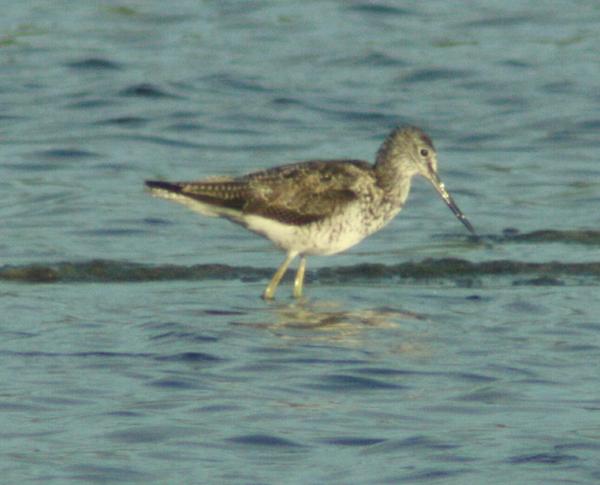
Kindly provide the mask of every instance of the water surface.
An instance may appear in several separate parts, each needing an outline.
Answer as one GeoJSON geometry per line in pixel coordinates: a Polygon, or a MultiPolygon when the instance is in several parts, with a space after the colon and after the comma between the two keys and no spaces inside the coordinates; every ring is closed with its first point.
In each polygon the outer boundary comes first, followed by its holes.
{"type": "Polygon", "coordinates": [[[14,2],[5,6],[0,23],[1,258],[0,265],[0,464],[7,483],[544,483],[596,483],[600,478],[599,309],[599,105],[598,4],[584,0],[574,3],[557,2],[315,2],[150,2],[136,3],[14,2]],[[267,303],[258,297],[283,256],[265,241],[223,221],[201,218],[181,207],[151,198],[143,190],[144,178],[193,179],[218,174],[234,174],[302,159],[351,157],[370,160],[390,128],[405,123],[421,126],[434,138],[443,180],[482,237],[471,238],[426,183],[416,180],[406,207],[389,226],[342,256],[310,259],[305,300],[292,301],[290,280],[283,281],[276,301],[267,303]]]}

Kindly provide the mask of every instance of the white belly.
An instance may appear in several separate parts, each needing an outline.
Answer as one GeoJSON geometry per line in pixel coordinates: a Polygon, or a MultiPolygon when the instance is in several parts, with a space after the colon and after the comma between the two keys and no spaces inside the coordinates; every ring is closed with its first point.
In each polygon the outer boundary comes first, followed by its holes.
{"type": "Polygon", "coordinates": [[[385,220],[372,221],[366,224],[362,222],[360,214],[353,215],[345,214],[323,221],[300,226],[286,224],[267,218],[255,215],[245,215],[243,223],[248,229],[262,235],[270,240],[277,246],[282,249],[308,255],[329,255],[341,252],[357,244],[370,234],[381,228],[394,216],[397,211],[385,220]]]}

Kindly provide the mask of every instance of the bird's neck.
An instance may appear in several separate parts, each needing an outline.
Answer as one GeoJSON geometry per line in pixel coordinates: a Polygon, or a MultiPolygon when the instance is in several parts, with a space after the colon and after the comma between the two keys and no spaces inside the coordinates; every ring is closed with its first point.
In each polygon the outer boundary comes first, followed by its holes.
{"type": "Polygon", "coordinates": [[[382,157],[378,156],[374,168],[378,186],[383,190],[385,199],[392,202],[393,205],[402,206],[408,197],[410,190],[413,174],[400,164],[390,162],[389,158],[382,157]]]}

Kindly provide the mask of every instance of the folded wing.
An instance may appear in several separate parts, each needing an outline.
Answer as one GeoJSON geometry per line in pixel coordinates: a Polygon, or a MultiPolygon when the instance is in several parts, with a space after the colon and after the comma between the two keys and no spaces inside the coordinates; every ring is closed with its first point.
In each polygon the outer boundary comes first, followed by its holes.
{"type": "Polygon", "coordinates": [[[253,173],[237,178],[222,178],[191,182],[170,183],[150,181],[146,184],[154,190],[167,191],[208,206],[215,214],[241,221],[244,215],[257,215],[273,219],[279,222],[298,225],[308,224],[332,216],[335,212],[356,201],[360,195],[356,183],[364,173],[372,170],[371,166],[364,161],[311,161],[282,166],[253,173]]]}

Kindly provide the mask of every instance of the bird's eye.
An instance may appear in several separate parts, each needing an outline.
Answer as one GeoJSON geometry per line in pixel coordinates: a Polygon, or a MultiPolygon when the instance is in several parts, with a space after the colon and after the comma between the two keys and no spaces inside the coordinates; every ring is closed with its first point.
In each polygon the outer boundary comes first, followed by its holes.
{"type": "Polygon", "coordinates": [[[424,157],[427,157],[429,155],[429,151],[426,149],[424,148],[420,150],[420,155],[424,157]]]}

